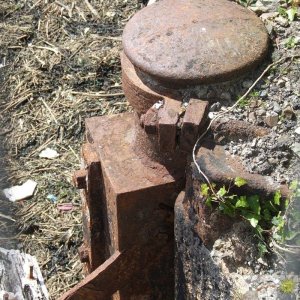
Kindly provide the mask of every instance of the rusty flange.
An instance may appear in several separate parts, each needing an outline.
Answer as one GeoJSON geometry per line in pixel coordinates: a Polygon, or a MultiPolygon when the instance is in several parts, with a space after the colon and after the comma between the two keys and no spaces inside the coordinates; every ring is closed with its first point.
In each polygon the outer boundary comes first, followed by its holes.
{"type": "Polygon", "coordinates": [[[176,149],[178,144],[180,151],[191,153],[193,147],[201,130],[205,123],[207,115],[208,102],[196,99],[192,99],[185,105],[178,101],[170,98],[165,98],[163,103],[158,109],[154,106],[149,109],[146,113],[141,116],[141,124],[147,134],[153,135],[157,135],[159,151],[165,153],[173,153],[176,149]]]}
{"type": "Polygon", "coordinates": [[[219,82],[228,80],[239,75],[252,68],[266,55],[268,46],[268,35],[262,22],[250,11],[236,4],[226,0],[163,0],[141,10],[126,25],[123,35],[123,43],[125,54],[136,67],[151,77],[175,88],[179,85],[187,85],[219,82]]]}
{"type": "MultiPolygon", "coordinates": [[[[152,159],[163,162],[165,160],[163,156],[166,153],[170,154],[175,152],[178,145],[181,151],[190,153],[193,146],[201,129],[205,123],[207,116],[208,102],[197,99],[192,99],[187,103],[182,103],[180,96],[176,91],[165,88],[160,89],[161,94],[153,90],[140,79],[133,65],[129,60],[124,53],[121,53],[122,73],[123,88],[127,99],[137,112],[136,132],[137,148],[144,149],[152,159]],[[140,131],[140,125],[144,128],[145,132],[140,131]]],[[[170,157],[169,155],[166,160],[169,161],[170,157]]]]}

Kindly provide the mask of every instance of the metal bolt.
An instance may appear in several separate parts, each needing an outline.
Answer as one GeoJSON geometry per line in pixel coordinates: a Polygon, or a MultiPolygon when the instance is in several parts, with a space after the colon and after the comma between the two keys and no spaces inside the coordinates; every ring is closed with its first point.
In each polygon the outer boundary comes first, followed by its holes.
{"type": "Polygon", "coordinates": [[[77,170],[79,171],[75,171],[73,177],[73,182],[76,188],[81,189],[85,189],[86,187],[86,181],[87,171],[85,170],[77,170]]]}

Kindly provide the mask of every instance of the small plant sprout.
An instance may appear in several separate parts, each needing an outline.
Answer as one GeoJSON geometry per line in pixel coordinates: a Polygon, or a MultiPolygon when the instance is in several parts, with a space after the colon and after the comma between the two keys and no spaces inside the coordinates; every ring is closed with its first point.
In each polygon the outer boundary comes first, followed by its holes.
{"type": "MultiPolygon", "coordinates": [[[[255,233],[259,240],[258,247],[258,251],[262,257],[268,250],[266,244],[266,238],[271,237],[277,241],[284,241],[286,234],[284,226],[285,224],[285,218],[282,212],[282,205],[283,203],[280,191],[276,191],[271,199],[261,199],[259,195],[255,194],[251,195],[238,195],[230,193],[230,191],[233,185],[239,188],[247,184],[247,181],[241,177],[237,177],[232,180],[232,184],[227,189],[225,186],[215,189],[216,185],[212,187],[205,183],[201,185],[201,195],[204,197],[206,205],[212,208],[214,203],[215,203],[214,207],[218,208],[222,213],[231,217],[242,218],[248,222],[253,228],[255,233]]],[[[289,202],[285,201],[283,207],[286,208],[289,202]]]]}
{"type": "Polygon", "coordinates": [[[286,48],[291,49],[295,47],[296,45],[296,38],[293,36],[290,37],[286,40],[284,44],[286,48]]]}
{"type": "Polygon", "coordinates": [[[289,278],[285,278],[287,279],[282,280],[280,284],[280,286],[279,288],[282,293],[287,294],[291,294],[295,291],[296,287],[296,283],[293,279],[289,278]]]}

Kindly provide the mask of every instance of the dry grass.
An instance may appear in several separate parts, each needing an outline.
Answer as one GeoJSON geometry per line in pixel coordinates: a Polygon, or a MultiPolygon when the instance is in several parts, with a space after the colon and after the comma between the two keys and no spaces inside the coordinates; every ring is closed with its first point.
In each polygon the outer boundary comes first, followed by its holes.
{"type": "Polygon", "coordinates": [[[136,0],[96,0],[92,1],[56,0],[20,0],[17,4],[13,1],[0,1],[0,82],[2,86],[0,94],[1,116],[1,126],[0,133],[7,152],[6,163],[8,172],[4,179],[10,184],[20,184],[30,178],[38,182],[38,186],[33,198],[17,204],[16,217],[18,226],[21,231],[18,237],[24,251],[36,256],[42,269],[52,299],[57,299],[60,294],[68,289],[81,279],[81,264],[78,260],[76,251],[82,240],[81,231],[81,212],[79,195],[70,182],[72,172],[79,168],[79,149],[84,139],[84,119],[90,116],[117,113],[128,109],[121,88],[119,53],[121,48],[121,39],[122,29],[129,18],[142,5],[136,0]],[[60,154],[59,158],[52,160],[39,158],[38,154],[47,147],[55,149],[60,154]],[[57,205],[62,203],[73,203],[72,212],[60,212],[57,205]],[[48,194],[54,194],[58,200],[54,203],[47,199],[48,194]]]}

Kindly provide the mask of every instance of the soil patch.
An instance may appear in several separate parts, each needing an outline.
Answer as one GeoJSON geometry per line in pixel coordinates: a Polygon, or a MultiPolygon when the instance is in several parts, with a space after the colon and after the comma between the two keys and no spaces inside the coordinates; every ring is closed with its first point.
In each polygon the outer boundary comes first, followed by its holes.
{"type": "MultiPolygon", "coordinates": [[[[23,183],[30,178],[38,183],[34,196],[30,199],[18,202],[15,216],[16,222],[0,218],[0,227],[4,221],[7,231],[11,223],[17,223],[19,232],[17,237],[21,250],[37,257],[51,297],[55,299],[83,278],[81,272],[82,266],[77,255],[77,248],[82,244],[81,211],[79,194],[70,181],[73,171],[80,168],[80,148],[84,141],[85,117],[122,112],[128,109],[121,87],[119,54],[121,49],[121,37],[123,28],[130,16],[143,5],[138,1],[104,1],[96,0],[87,2],[66,0],[56,1],[22,1],[0,1],[0,34],[1,118],[1,144],[6,154],[1,160],[5,161],[8,171],[0,174],[4,187],[23,183]],[[59,152],[59,157],[51,160],[39,157],[39,153],[48,147],[59,152]],[[65,207],[72,208],[66,212],[65,207]]],[[[9,215],[12,205],[1,196],[1,214],[9,215]]],[[[14,232],[7,232],[5,236],[14,236],[14,232]]]]}

